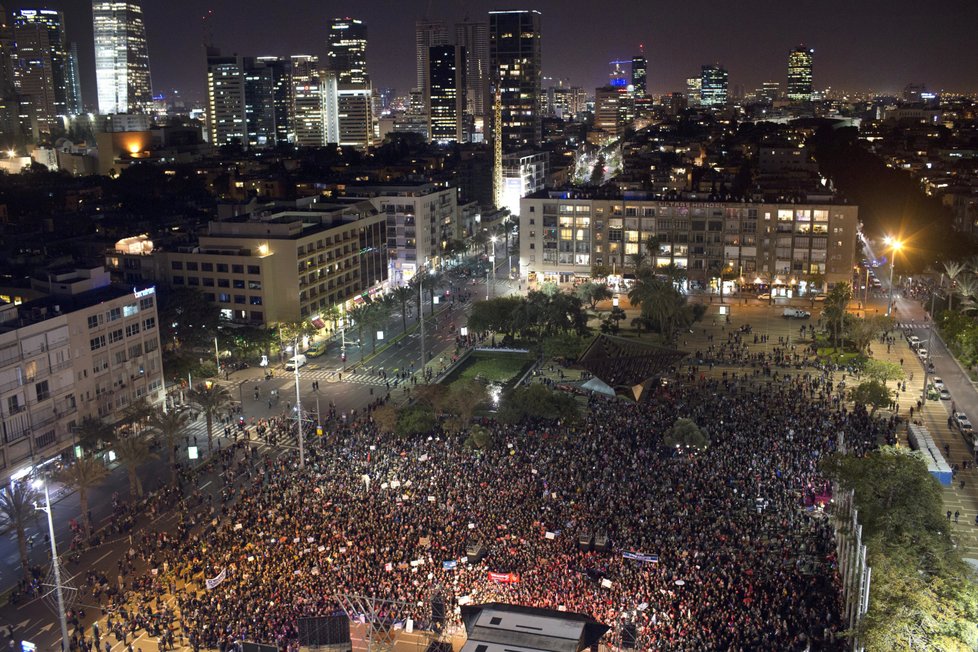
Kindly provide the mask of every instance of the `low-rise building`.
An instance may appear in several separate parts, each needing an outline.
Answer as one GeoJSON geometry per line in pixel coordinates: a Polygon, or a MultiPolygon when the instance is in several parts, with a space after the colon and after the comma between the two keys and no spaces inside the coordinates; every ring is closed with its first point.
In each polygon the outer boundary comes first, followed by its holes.
{"type": "Polygon", "coordinates": [[[313,318],[334,306],[345,310],[359,295],[383,289],[388,277],[386,214],[380,214],[369,200],[337,204],[311,204],[307,207],[284,210],[267,209],[210,222],[206,234],[200,235],[196,244],[167,250],[148,245],[134,247],[131,237],[120,241],[107,256],[107,264],[127,282],[153,282],[175,287],[189,287],[202,292],[207,300],[217,304],[225,318],[238,322],[267,325],[313,318]]]}
{"type": "Polygon", "coordinates": [[[765,286],[803,289],[850,280],[855,259],[859,207],[840,203],[751,203],[739,201],[708,201],[700,199],[666,200],[639,192],[627,192],[613,197],[593,195],[584,190],[544,190],[522,200],[520,215],[520,273],[523,278],[564,282],[580,277],[590,277],[595,268],[607,269],[617,275],[634,274],[637,254],[648,255],[648,241],[653,238],[659,245],[653,256],[656,267],[672,265],[685,270],[692,287],[710,287],[722,273],[740,286],[765,286]]]}

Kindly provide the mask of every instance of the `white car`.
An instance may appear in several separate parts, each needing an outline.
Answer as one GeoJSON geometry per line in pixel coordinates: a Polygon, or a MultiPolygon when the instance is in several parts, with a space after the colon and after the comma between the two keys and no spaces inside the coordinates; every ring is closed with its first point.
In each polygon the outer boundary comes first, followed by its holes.
{"type": "Polygon", "coordinates": [[[951,400],[951,395],[949,391],[946,387],[941,386],[938,390],[941,400],[951,400]]]}
{"type": "Polygon", "coordinates": [[[938,377],[934,377],[932,380],[932,383],[936,389],[941,390],[945,388],[942,378],[938,377]]]}
{"type": "Polygon", "coordinates": [[[920,358],[924,359],[928,358],[928,353],[929,353],[927,349],[923,347],[917,349],[916,353],[920,358]]]}

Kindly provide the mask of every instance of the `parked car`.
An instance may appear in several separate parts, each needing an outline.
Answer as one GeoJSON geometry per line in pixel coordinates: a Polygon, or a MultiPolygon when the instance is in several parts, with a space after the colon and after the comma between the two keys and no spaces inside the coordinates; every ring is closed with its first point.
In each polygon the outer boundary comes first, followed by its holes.
{"type": "Polygon", "coordinates": [[[939,394],[941,400],[951,400],[951,395],[949,391],[946,387],[943,387],[938,390],[939,394]]]}
{"type": "Polygon", "coordinates": [[[786,319],[806,319],[810,318],[811,314],[810,312],[801,309],[795,308],[785,308],[782,316],[786,319]]]}
{"type": "Polygon", "coordinates": [[[763,293],[765,294],[761,294],[756,297],[760,300],[768,301],[771,299],[771,295],[768,293],[763,293]]]}
{"type": "Polygon", "coordinates": [[[916,351],[916,352],[919,357],[923,359],[927,359],[928,357],[929,351],[924,347],[919,347],[916,351]]]}
{"type": "Polygon", "coordinates": [[[939,390],[944,389],[944,384],[942,378],[938,377],[934,377],[932,380],[933,385],[939,390]]]}
{"type": "Polygon", "coordinates": [[[908,344],[913,348],[921,343],[921,339],[914,335],[907,336],[908,344]]]}

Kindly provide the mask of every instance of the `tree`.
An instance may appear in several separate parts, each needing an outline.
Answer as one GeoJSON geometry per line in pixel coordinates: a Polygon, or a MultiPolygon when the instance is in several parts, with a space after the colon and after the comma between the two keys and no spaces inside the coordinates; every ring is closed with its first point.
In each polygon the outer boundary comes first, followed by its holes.
{"type": "Polygon", "coordinates": [[[212,451],[213,443],[213,425],[215,416],[217,416],[231,404],[232,400],[231,395],[225,387],[217,384],[201,385],[188,392],[188,401],[199,409],[205,418],[208,441],[208,451],[212,451]]]}
{"type": "Polygon", "coordinates": [[[369,318],[368,313],[369,309],[367,304],[358,304],[353,306],[347,313],[350,319],[357,329],[358,339],[358,343],[361,348],[361,360],[363,355],[362,349],[363,345],[363,333],[369,318]]]}
{"type": "Polygon", "coordinates": [[[394,432],[397,426],[398,414],[398,409],[390,403],[386,403],[373,411],[371,417],[379,432],[383,434],[389,434],[394,432]]]}
{"type": "Polygon", "coordinates": [[[36,519],[37,510],[36,505],[39,499],[39,493],[26,481],[14,481],[0,489],[0,512],[14,528],[16,532],[24,580],[30,580],[30,566],[27,547],[26,527],[30,519],[36,519]]]}
{"type": "Polygon", "coordinates": [[[598,186],[602,185],[604,178],[606,161],[604,155],[600,154],[592,169],[590,178],[589,185],[594,186],[598,186]]]}
{"type": "Polygon", "coordinates": [[[438,424],[436,417],[426,406],[420,405],[415,405],[401,411],[395,428],[395,432],[399,437],[406,438],[428,434],[434,431],[438,424]]]}
{"type": "Polygon", "coordinates": [[[612,271],[610,266],[602,264],[592,264],[591,274],[593,278],[606,278],[612,271]]]}
{"type": "Polygon", "coordinates": [[[976,310],[975,298],[978,294],[978,279],[970,276],[959,279],[955,290],[959,297],[961,297],[961,311],[970,313],[976,310]]]}
{"type": "Polygon", "coordinates": [[[491,447],[493,440],[492,432],[486,428],[478,425],[474,425],[469,428],[468,435],[463,444],[470,449],[479,450],[485,450],[491,447]]]}
{"type": "Polygon", "coordinates": [[[402,328],[405,333],[407,330],[407,309],[406,311],[407,302],[412,299],[414,294],[416,293],[411,287],[402,285],[395,288],[391,293],[391,295],[395,301],[399,304],[402,318],[402,328]]]}
{"type": "Polygon", "coordinates": [[[98,449],[102,445],[110,444],[115,440],[116,434],[114,427],[106,423],[101,419],[97,417],[86,416],[80,420],[76,427],[76,432],[77,442],[85,452],[92,452],[98,449]]]}
{"type": "Polygon", "coordinates": [[[202,293],[190,288],[168,288],[158,291],[158,314],[160,326],[162,347],[170,351],[176,351],[184,347],[191,348],[210,344],[222,321],[220,311],[215,303],[207,301],[202,293]]]}
{"type": "Polygon", "coordinates": [[[852,317],[846,321],[845,327],[847,336],[857,353],[865,354],[873,340],[879,335],[881,331],[877,322],[871,318],[864,318],[852,317]]]}
{"type": "Polygon", "coordinates": [[[473,417],[478,406],[486,400],[487,396],[486,386],[475,380],[461,380],[452,384],[449,389],[442,408],[448,416],[444,423],[444,431],[449,432],[464,432],[470,428],[473,417]]]}
{"type": "Polygon", "coordinates": [[[173,410],[166,412],[161,408],[157,408],[149,419],[149,429],[155,432],[162,438],[167,454],[166,456],[170,467],[172,484],[176,484],[176,450],[178,441],[189,420],[188,412],[180,412],[173,410]]]}
{"type": "Polygon", "coordinates": [[[949,280],[949,285],[952,291],[948,292],[948,310],[953,310],[953,289],[956,278],[967,268],[962,263],[955,261],[948,261],[943,263],[944,268],[949,280]]]}
{"type": "Polygon", "coordinates": [[[903,380],[905,376],[905,372],[902,367],[897,363],[883,360],[871,359],[867,359],[863,366],[862,372],[872,380],[884,383],[903,380]]]}
{"type": "Polygon", "coordinates": [[[571,421],[576,420],[578,413],[578,405],[574,398],[568,394],[551,390],[539,383],[533,383],[528,386],[515,388],[509,391],[502,401],[498,416],[499,420],[505,423],[516,424],[528,419],[539,419],[553,422],[558,420],[571,421]]]}
{"type": "Polygon", "coordinates": [[[103,483],[108,475],[108,470],[101,461],[89,456],[84,456],[77,459],[69,466],[62,468],[55,476],[57,480],[77,490],[79,498],[83,528],[86,535],[92,530],[89,518],[88,499],[89,491],[103,483]]]}
{"type": "Polygon", "coordinates": [[[675,421],[673,425],[666,433],[663,438],[663,444],[671,448],[688,448],[705,449],[709,444],[709,439],[702,431],[695,422],[687,418],[680,418],[675,421]]]}
{"type": "Polygon", "coordinates": [[[834,348],[838,350],[840,342],[840,337],[845,325],[848,313],[847,311],[848,305],[852,298],[852,287],[847,281],[835,285],[829,292],[824,303],[823,317],[826,321],[833,340],[834,348]]]}
{"type": "Polygon", "coordinates": [[[577,297],[584,303],[588,304],[591,310],[595,311],[599,302],[611,299],[613,294],[608,286],[604,283],[586,282],[577,287],[574,292],[577,297]]]}
{"type": "Polygon", "coordinates": [[[892,402],[892,397],[890,392],[886,385],[877,380],[869,380],[861,383],[850,391],[850,398],[856,405],[871,406],[871,414],[880,408],[889,406],[892,402]]]}
{"type": "Polygon", "coordinates": [[[577,359],[582,354],[589,342],[588,338],[572,333],[563,333],[551,337],[545,338],[542,342],[543,357],[553,359],[561,359],[567,361],[572,361],[577,359]]]}
{"type": "Polygon", "coordinates": [[[150,460],[157,458],[156,454],[150,451],[149,443],[143,436],[129,436],[120,438],[114,445],[113,450],[121,465],[126,469],[128,476],[131,496],[140,499],[143,495],[143,485],[138,471],[140,467],[150,460]]]}

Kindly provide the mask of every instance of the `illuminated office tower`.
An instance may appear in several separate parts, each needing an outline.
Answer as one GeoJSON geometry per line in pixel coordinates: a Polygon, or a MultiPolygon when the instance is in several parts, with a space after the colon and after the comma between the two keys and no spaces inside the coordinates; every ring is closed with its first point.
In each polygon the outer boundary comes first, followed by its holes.
{"type": "Polygon", "coordinates": [[[307,55],[293,55],[291,59],[292,75],[292,124],[294,132],[293,139],[296,145],[303,146],[322,147],[329,143],[338,143],[340,139],[337,111],[337,74],[333,71],[319,70],[319,57],[307,55]]]}
{"type": "Polygon", "coordinates": [[[788,62],[787,85],[787,98],[793,102],[811,102],[813,91],[813,56],[814,50],[802,45],[795,48],[789,53],[788,62]]]}
{"type": "Polygon", "coordinates": [[[722,107],[727,104],[728,90],[728,73],[726,69],[719,65],[703,65],[701,69],[701,78],[700,95],[701,105],[709,107],[722,107]]]}
{"type": "Polygon", "coordinates": [[[633,88],[633,94],[638,97],[644,97],[647,93],[647,58],[643,55],[639,55],[632,58],[631,73],[631,84],[633,88]]]}
{"type": "Polygon", "coordinates": [[[239,55],[222,56],[217,48],[208,48],[207,57],[207,92],[208,96],[207,121],[209,140],[211,144],[217,146],[235,143],[247,148],[247,141],[245,107],[245,84],[242,59],[239,55]]]}
{"type": "MultiPolygon", "coordinates": [[[[254,70],[249,76],[257,78],[261,69],[268,80],[259,82],[263,88],[269,81],[271,85],[271,104],[274,138],[274,143],[269,144],[281,145],[289,143],[293,129],[291,121],[292,107],[292,85],[290,60],[284,57],[265,56],[254,58],[254,70]]],[[[254,79],[250,82],[246,77],[246,91],[253,85],[259,85],[258,81],[254,79]]],[[[268,120],[264,116],[261,120],[268,120]]],[[[264,105],[263,110],[268,108],[264,105]]]]}
{"type": "Polygon", "coordinates": [[[13,72],[17,93],[30,97],[40,131],[48,134],[60,121],[58,116],[69,116],[69,105],[75,106],[74,89],[69,83],[70,62],[65,36],[63,14],[59,11],[44,9],[19,9],[12,12],[11,19],[15,48],[13,72]]]}
{"type": "Polygon", "coordinates": [[[369,88],[370,82],[366,61],[367,39],[367,26],[359,19],[337,18],[330,21],[327,43],[327,69],[336,73],[338,85],[354,88],[369,88]]]}
{"type": "Polygon", "coordinates": [[[428,93],[425,100],[429,115],[429,136],[431,141],[441,143],[460,142],[464,140],[464,121],[466,105],[466,48],[459,46],[443,45],[430,48],[429,59],[428,93]]]}
{"type": "Polygon", "coordinates": [[[93,16],[98,102],[99,111],[104,114],[144,112],[153,100],[147,43],[142,11],[140,4],[133,0],[93,0],[93,16]]]}
{"type": "Polygon", "coordinates": [[[426,95],[429,73],[429,51],[431,47],[448,45],[447,24],[442,20],[418,20],[416,24],[415,34],[416,40],[416,67],[417,87],[420,92],[426,95]]]}
{"type": "Polygon", "coordinates": [[[686,79],[686,98],[688,106],[696,106],[700,105],[701,99],[701,95],[702,77],[692,77],[686,79]]]}
{"type": "Polygon", "coordinates": [[[498,90],[501,105],[500,136],[503,151],[514,151],[538,146],[542,136],[541,113],[541,86],[542,80],[541,59],[541,13],[535,10],[489,11],[490,73],[494,91],[498,90]]]}

